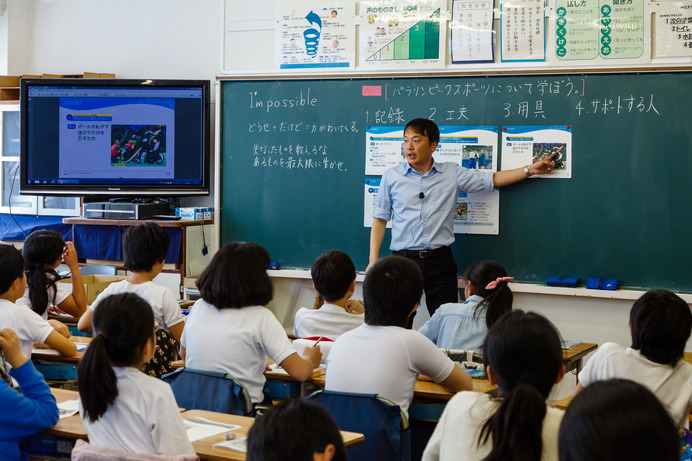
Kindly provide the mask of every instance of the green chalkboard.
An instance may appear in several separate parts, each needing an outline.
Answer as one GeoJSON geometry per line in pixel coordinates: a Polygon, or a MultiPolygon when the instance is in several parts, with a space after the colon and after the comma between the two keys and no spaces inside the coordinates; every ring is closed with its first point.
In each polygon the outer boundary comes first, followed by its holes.
{"type": "MultiPolygon", "coordinates": [[[[265,246],[283,267],[309,268],[313,260],[326,249],[340,249],[349,253],[360,271],[367,266],[370,228],[363,227],[366,125],[400,126],[417,117],[433,118],[439,125],[502,126],[523,125],[571,125],[573,134],[572,179],[534,179],[504,188],[500,194],[500,234],[494,236],[458,235],[453,248],[460,274],[469,263],[481,259],[499,260],[518,281],[540,282],[553,275],[618,278],[628,288],[662,287],[680,291],[692,291],[692,187],[688,179],[692,171],[692,73],[663,73],[588,74],[402,78],[227,80],[221,82],[221,241],[251,240],[265,246]]],[[[389,231],[384,240],[382,255],[388,254],[389,231]]]]}

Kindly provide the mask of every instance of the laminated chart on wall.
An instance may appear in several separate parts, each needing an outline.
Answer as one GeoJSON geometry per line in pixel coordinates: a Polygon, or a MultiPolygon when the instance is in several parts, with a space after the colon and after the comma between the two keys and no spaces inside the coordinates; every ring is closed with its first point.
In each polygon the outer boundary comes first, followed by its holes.
{"type": "Polygon", "coordinates": [[[404,4],[396,1],[372,1],[360,3],[359,66],[375,69],[415,69],[441,67],[445,65],[445,23],[441,14],[446,10],[446,2],[441,0],[421,0],[404,4]]]}
{"type": "Polygon", "coordinates": [[[558,59],[566,61],[571,60],[592,60],[597,58],[599,53],[599,40],[600,27],[598,20],[599,0],[556,0],[555,7],[555,52],[558,59]]]}
{"type": "Polygon", "coordinates": [[[500,4],[501,14],[501,62],[526,61],[545,61],[545,0],[502,0],[500,4]]]}
{"type": "Polygon", "coordinates": [[[452,7],[452,18],[450,24],[450,43],[452,64],[494,62],[493,38],[494,34],[493,30],[494,18],[493,0],[453,0],[452,7]]]}
{"type": "Polygon", "coordinates": [[[656,4],[655,18],[655,42],[654,57],[687,57],[692,56],[692,1],[685,1],[683,2],[663,2],[656,4]]]}
{"type": "Polygon", "coordinates": [[[531,177],[556,178],[572,178],[572,128],[567,125],[558,125],[556,126],[506,126],[502,128],[502,159],[501,170],[507,170],[519,168],[548,158],[554,154],[552,161],[556,163],[552,174],[544,174],[531,177]]]}
{"type": "Polygon", "coordinates": [[[353,69],[355,65],[355,5],[344,3],[327,3],[315,5],[278,4],[276,8],[275,61],[276,69],[298,69],[306,71],[317,71],[327,69],[353,69]]]}

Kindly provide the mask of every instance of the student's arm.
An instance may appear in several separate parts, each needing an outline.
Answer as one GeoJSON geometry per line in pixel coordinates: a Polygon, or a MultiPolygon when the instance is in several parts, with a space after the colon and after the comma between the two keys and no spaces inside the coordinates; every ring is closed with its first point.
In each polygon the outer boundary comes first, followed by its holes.
{"type": "Polygon", "coordinates": [[[64,356],[72,356],[76,355],[77,351],[76,345],[56,331],[54,329],[49,335],[44,343],[57,351],[64,356]]]}
{"type": "Polygon", "coordinates": [[[319,366],[322,355],[319,346],[305,348],[304,353],[305,358],[300,357],[296,352],[290,355],[279,364],[285,370],[295,379],[302,382],[306,381],[312,377],[313,369],[319,366]]]}
{"type": "Polygon", "coordinates": [[[370,241],[370,246],[369,263],[366,269],[366,273],[378,260],[381,246],[384,237],[387,221],[377,218],[373,218],[373,222],[371,230],[370,241]]]}
{"type": "MultiPolygon", "coordinates": [[[[500,187],[514,183],[527,178],[524,167],[514,169],[498,171],[493,175],[494,187],[500,187]]],[[[556,154],[553,154],[545,159],[529,165],[527,167],[531,175],[540,174],[552,173],[555,163],[551,161],[556,154]]]]}
{"type": "Polygon", "coordinates": [[[186,354],[186,349],[185,347],[181,345],[179,349],[179,353],[180,357],[184,362],[186,354]]]}
{"type": "Polygon", "coordinates": [[[585,388],[579,383],[577,383],[576,387],[573,393],[573,396],[575,396],[585,388]]]}
{"type": "Polygon", "coordinates": [[[79,331],[84,332],[91,332],[92,328],[93,310],[88,308],[85,313],[81,317],[78,322],[78,327],[79,331]]]}
{"type": "Polygon", "coordinates": [[[79,269],[78,258],[73,242],[66,242],[66,251],[63,257],[63,262],[67,265],[71,272],[72,284],[72,293],[66,298],[58,304],[60,310],[75,317],[81,316],[86,310],[86,294],[81,273],[79,269]]]}
{"type": "Polygon", "coordinates": [[[49,319],[48,322],[53,328],[53,329],[66,338],[70,338],[71,336],[69,329],[66,325],[62,323],[57,320],[51,319],[49,319]]]}
{"type": "Polygon", "coordinates": [[[473,391],[473,383],[470,375],[460,367],[455,365],[452,371],[446,379],[439,383],[450,392],[455,393],[462,391],[473,391]]]}
{"type": "Polygon", "coordinates": [[[364,312],[364,304],[362,301],[358,300],[349,299],[346,303],[346,312],[358,314],[363,314],[364,312]]]}

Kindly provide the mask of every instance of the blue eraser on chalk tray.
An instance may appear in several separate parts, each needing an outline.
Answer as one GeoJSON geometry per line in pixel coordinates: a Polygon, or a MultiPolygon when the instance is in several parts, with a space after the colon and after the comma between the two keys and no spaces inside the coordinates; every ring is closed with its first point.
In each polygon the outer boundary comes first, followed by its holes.
{"type": "Polygon", "coordinates": [[[277,262],[270,262],[269,267],[269,269],[274,270],[280,270],[281,267],[279,263],[277,262]]]}

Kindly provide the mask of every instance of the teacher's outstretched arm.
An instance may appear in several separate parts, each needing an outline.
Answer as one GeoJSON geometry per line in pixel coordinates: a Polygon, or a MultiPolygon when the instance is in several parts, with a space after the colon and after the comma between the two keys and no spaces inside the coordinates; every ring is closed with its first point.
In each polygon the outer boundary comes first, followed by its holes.
{"type": "Polygon", "coordinates": [[[545,159],[526,166],[510,170],[505,170],[494,173],[493,177],[494,187],[500,187],[512,184],[536,174],[551,174],[556,164],[551,159],[557,154],[555,153],[545,159]]]}
{"type": "Polygon", "coordinates": [[[387,222],[378,218],[373,218],[373,222],[371,230],[370,243],[369,263],[366,269],[366,273],[379,259],[379,254],[385,231],[387,222]]]}

